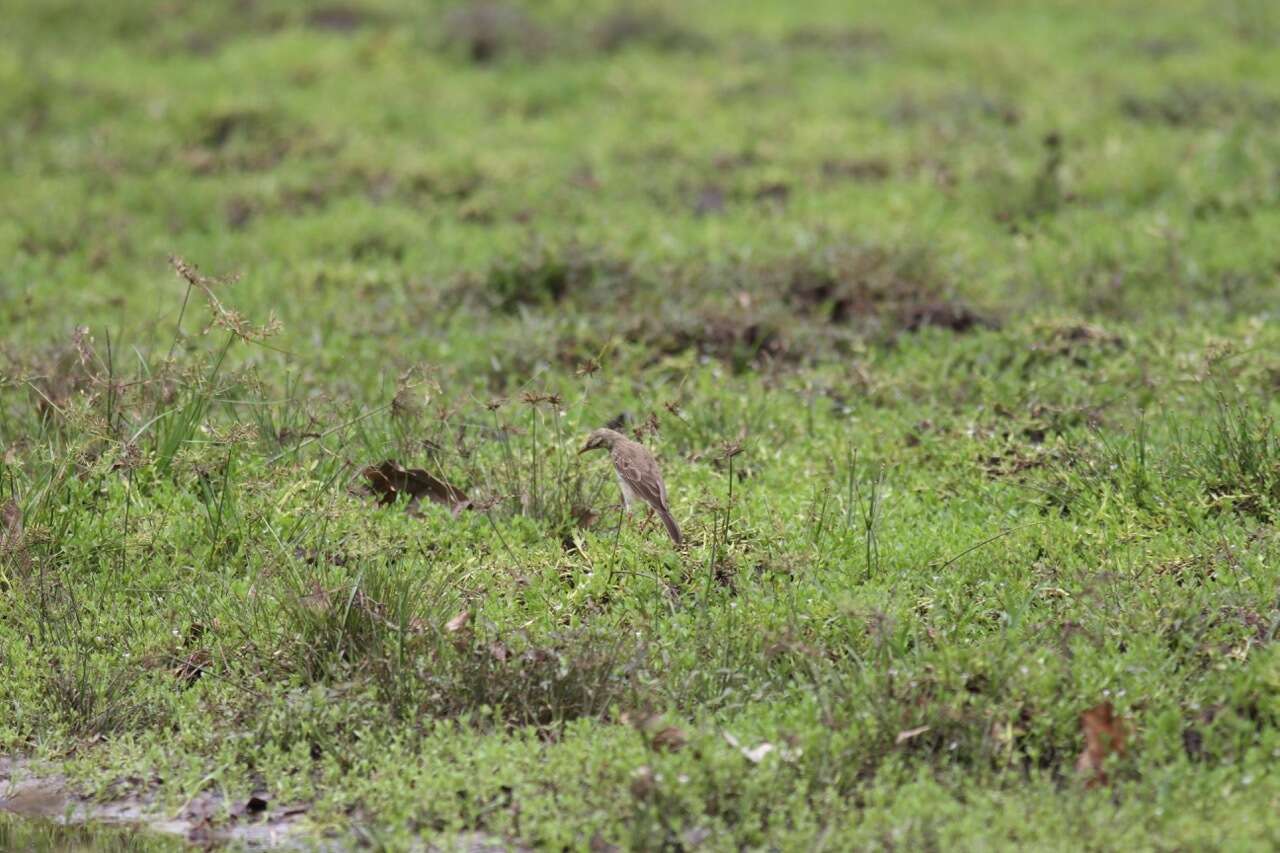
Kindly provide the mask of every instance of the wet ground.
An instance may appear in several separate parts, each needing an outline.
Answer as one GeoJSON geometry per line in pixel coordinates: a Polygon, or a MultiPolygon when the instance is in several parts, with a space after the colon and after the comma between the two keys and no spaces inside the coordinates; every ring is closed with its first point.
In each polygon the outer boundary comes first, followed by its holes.
{"type": "Polygon", "coordinates": [[[176,850],[192,843],[208,846],[228,844],[241,849],[267,849],[298,845],[301,818],[306,808],[274,804],[265,796],[254,796],[244,803],[225,804],[214,792],[203,792],[189,800],[175,816],[155,809],[152,792],[133,790],[114,799],[94,800],[79,795],[54,767],[43,767],[24,759],[0,758],[0,849],[50,851],[103,850],[176,850]]]}
{"type": "MultiPolygon", "coordinates": [[[[192,798],[173,816],[156,807],[154,793],[143,786],[127,786],[130,792],[114,798],[94,800],[78,794],[56,767],[0,755],[0,851],[33,851],[37,853],[73,853],[77,851],[151,853],[181,850],[227,848],[237,850],[347,850],[340,840],[309,832],[303,822],[307,809],[303,805],[273,803],[266,792],[259,792],[246,801],[229,803],[213,791],[203,791],[192,798]]],[[[495,853],[519,848],[480,833],[465,833],[444,841],[416,842],[412,849],[427,851],[464,851],[468,853],[495,853]]]]}

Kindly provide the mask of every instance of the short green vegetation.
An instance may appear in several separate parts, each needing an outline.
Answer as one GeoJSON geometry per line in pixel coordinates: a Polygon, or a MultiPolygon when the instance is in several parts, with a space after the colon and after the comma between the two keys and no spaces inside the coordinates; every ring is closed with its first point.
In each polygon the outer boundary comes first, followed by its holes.
{"type": "Polygon", "coordinates": [[[95,798],[145,795],[170,816],[215,793],[210,826],[243,821],[253,792],[275,813],[298,808],[307,831],[397,848],[473,837],[543,849],[1274,849],[1280,842],[1280,403],[1280,91],[1280,6],[1261,0],[1140,2],[642,3],[197,2],[8,0],[0,49],[0,753],[55,764],[95,798]],[[617,488],[605,458],[575,453],[588,431],[611,421],[657,453],[688,546],[679,552],[643,513],[620,527],[617,488]],[[1109,703],[1114,721],[1100,735],[1080,715],[1109,703]]]}

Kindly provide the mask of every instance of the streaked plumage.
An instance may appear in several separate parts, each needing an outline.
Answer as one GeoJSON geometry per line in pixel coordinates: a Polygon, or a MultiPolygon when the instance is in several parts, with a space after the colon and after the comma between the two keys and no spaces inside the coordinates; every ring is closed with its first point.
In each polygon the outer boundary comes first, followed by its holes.
{"type": "Polygon", "coordinates": [[[642,445],[611,429],[603,428],[592,431],[579,453],[598,448],[607,448],[616,473],[625,506],[630,509],[636,498],[641,499],[655,510],[663,522],[672,540],[678,545],[682,542],[682,535],[669,509],[667,491],[656,460],[650,451],[642,445]]]}

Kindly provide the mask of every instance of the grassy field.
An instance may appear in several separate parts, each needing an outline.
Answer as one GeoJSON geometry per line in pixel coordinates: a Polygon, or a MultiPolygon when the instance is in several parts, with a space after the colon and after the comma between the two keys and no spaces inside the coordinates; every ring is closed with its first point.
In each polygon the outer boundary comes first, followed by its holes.
{"type": "Polygon", "coordinates": [[[145,797],[154,812],[222,826],[295,809],[310,834],[392,849],[478,837],[538,849],[1274,849],[1280,842],[1280,428],[1280,244],[1280,8],[1265,0],[1022,3],[999,1],[486,4],[9,0],[0,48],[0,753],[58,769],[94,798],[145,797]],[[656,451],[687,543],[678,550],[642,514],[623,526],[608,461],[575,453],[589,431],[611,421],[656,451]]]}

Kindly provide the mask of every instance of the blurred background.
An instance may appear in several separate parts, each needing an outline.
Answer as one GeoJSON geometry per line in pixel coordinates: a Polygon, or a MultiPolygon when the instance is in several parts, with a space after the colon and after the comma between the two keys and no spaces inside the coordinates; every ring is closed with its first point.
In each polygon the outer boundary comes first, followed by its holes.
{"type": "MultiPolygon", "coordinates": [[[[182,292],[165,259],[173,252],[211,272],[243,274],[232,301],[251,318],[274,311],[286,324],[281,346],[290,351],[338,352],[355,372],[384,358],[389,335],[406,358],[469,358],[465,341],[447,342],[447,329],[462,321],[483,323],[492,342],[555,336],[523,311],[551,304],[583,316],[650,312],[675,299],[682,313],[748,314],[784,337],[794,300],[769,319],[771,293],[805,291],[808,274],[847,288],[868,277],[930,280],[926,306],[910,322],[970,323],[977,318],[1056,309],[1124,319],[1139,317],[1157,298],[1165,310],[1234,314],[1263,307],[1276,270],[1280,97],[1268,83],[1280,78],[1280,10],[1265,0],[1088,3],[933,0],[886,2],[471,2],[222,0],[218,2],[9,0],[0,39],[0,331],[9,341],[64,338],[76,323],[92,321],[139,341],[159,324],[168,336],[182,292]],[[653,294],[653,304],[629,302],[640,291],[653,294]]],[[[603,318],[597,326],[626,339],[644,335],[603,318]]]]}

